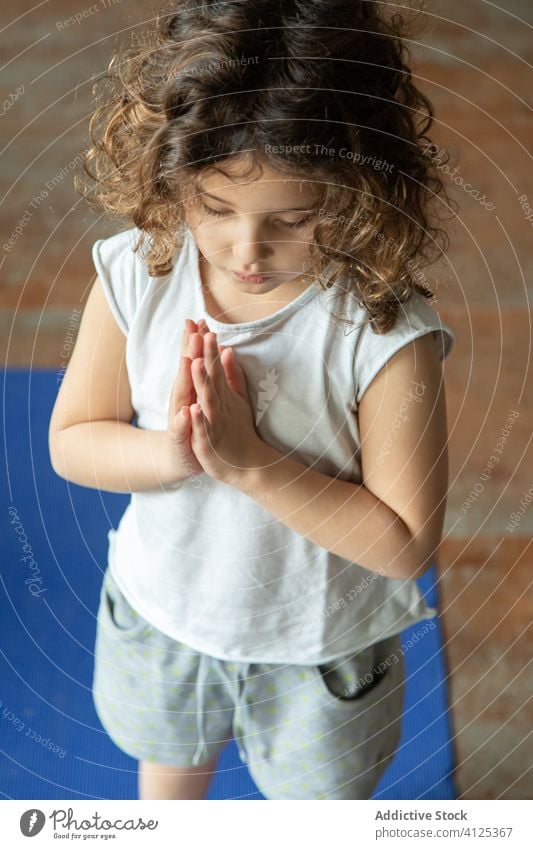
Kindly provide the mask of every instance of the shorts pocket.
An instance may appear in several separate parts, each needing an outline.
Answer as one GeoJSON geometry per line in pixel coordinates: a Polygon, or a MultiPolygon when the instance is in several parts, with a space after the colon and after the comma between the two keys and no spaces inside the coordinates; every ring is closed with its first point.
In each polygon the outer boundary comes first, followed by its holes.
{"type": "Polygon", "coordinates": [[[330,698],[332,704],[341,708],[355,707],[359,705],[366,707],[368,700],[378,699],[382,690],[381,685],[390,672],[390,665],[386,662],[387,654],[380,650],[382,643],[354,654],[339,658],[326,664],[316,666],[318,685],[322,692],[330,698]]]}
{"type": "Polygon", "coordinates": [[[137,637],[149,629],[150,625],[130,604],[120,590],[108,568],[105,574],[101,592],[100,615],[108,634],[122,636],[130,638],[137,637]]]}

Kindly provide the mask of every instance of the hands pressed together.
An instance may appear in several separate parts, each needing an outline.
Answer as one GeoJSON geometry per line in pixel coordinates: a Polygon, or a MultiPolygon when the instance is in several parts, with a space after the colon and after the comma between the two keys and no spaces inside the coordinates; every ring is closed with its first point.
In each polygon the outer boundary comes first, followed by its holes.
{"type": "Polygon", "coordinates": [[[259,454],[263,442],[255,430],[253,413],[244,372],[236,359],[232,348],[226,348],[218,345],[215,332],[211,332],[203,319],[198,324],[187,318],[183,336],[180,369],[173,383],[170,397],[167,430],[172,461],[189,474],[205,472],[215,479],[237,487],[245,474],[259,464],[259,454]]]}

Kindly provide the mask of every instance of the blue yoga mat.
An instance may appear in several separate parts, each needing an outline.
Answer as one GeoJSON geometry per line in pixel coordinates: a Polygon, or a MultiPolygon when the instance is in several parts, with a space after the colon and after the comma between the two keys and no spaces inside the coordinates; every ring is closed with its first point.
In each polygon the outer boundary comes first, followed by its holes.
{"type": "MultiPolygon", "coordinates": [[[[96,714],[91,693],[96,617],[100,589],[107,560],[107,531],[117,525],[130,497],[75,486],[56,476],[50,465],[48,449],[48,425],[62,374],[49,370],[10,369],[3,374],[3,498],[0,642],[0,750],[0,794],[5,799],[137,799],[137,762],[121,751],[108,737],[96,714]]],[[[422,638],[417,636],[427,623],[420,623],[402,633],[408,675],[402,737],[398,751],[373,796],[377,799],[457,799],[453,777],[454,761],[448,707],[447,672],[438,617],[422,638]]],[[[223,751],[208,799],[263,799],[231,741],[223,751]]],[[[431,606],[438,606],[436,568],[432,567],[418,581],[431,606]]]]}

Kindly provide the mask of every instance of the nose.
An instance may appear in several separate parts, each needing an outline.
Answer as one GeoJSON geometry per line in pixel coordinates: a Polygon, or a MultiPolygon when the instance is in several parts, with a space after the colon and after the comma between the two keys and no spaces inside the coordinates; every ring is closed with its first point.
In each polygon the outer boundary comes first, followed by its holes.
{"type": "Polygon", "coordinates": [[[243,216],[238,226],[233,245],[233,251],[234,261],[238,269],[242,270],[249,273],[257,273],[262,269],[254,267],[262,264],[273,253],[273,249],[265,238],[263,229],[260,225],[258,221],[254,221],[254,215],[247,216],[248,220],[243,216]]]}

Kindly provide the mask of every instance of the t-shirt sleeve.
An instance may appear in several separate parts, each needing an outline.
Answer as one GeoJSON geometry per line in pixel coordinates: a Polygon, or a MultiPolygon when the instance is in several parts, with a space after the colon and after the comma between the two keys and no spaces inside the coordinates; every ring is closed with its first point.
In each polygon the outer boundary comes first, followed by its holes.
{"type": "Polygon", "coordinates": [[[423,296],[415,292],[407,302],[401,303],[395,327],[387,333],[381,335],[374,333],[368,324],[364,325],[359,335],[355,355],[356,402],[359,403],[369,385],[392,356],[405,345],[419,337],[432,332],[436,343],[438,355],[441,361],[447,357],[454,346],[456,338],[451,328],[442,321],[434,309],[423,296]]]}
{"type": "Polygon", "coordinates": [[[143,266],[137,255],[133,251],[138,235],[137,228],[132,228],[107,238],[97,240],[92,246],[92,257],[94,265],[100,279],[112,313],[124,335],[127,336],[139,301],[142,272],[143,266]]]}

